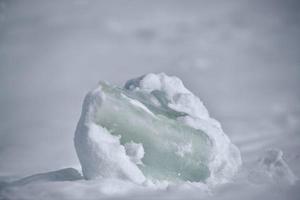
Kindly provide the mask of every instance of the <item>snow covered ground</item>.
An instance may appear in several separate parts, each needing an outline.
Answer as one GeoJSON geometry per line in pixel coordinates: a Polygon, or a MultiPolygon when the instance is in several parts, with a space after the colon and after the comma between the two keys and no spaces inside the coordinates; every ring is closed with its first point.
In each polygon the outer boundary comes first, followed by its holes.
{"type": "Polygon", "coordinates": [[[296,0],[278,1],[178,1],[86,1],[82,0],[66,1],[9,1],[1,0],[0,5],[0,175],[2,182],[73,166],[78,169],[79,163],[74,150],[73,137],[84,95],[100,80],[107,80],[120,85],[130,78],[151,72],[163,72],[180,77],[188,88],[201,98],[213,117],[220,121],[225,131],[242,152],[243,166],[233,183],[227,184],[209,191],[203,185],[195,186],[186,185],[180,186],[149,186],[145,189],[116,180],[108,180],[103,182],[69,181],[36,182],[18,186],[7,192],[5,197],[31,199],[74,199],[90,198],[151,199],[198,198],[219,199],[299,199],[300,186],[299,181],[293,184],[261,183],[251,183],[247,174],[259,164],[259,160],[269,148],[282,149],[284,161],[296,176],[300,178],[300,65],[300,5],[296,0]],[[117,196],[106,195],[112,191],[118,191],[117,196]],[[132,193],[126,194],[127,188],[133,188],[132,193]]]}

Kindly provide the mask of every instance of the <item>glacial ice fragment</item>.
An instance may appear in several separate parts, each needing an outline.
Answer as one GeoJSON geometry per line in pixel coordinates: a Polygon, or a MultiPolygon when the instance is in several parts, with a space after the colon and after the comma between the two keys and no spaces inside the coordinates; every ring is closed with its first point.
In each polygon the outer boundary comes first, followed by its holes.
{"type": "Polygon", "coordinates": [[[83,175],[87,179],[106,177],[114,177],[130,180],[137,183],[141,183],[148,179],[175,181],[212,182],[223,182],[232,176],[236,171],[241,163],[240,155],[238,150],[223,132],[218,122],[210,118],[206,109],[200,100],[184,87],[180,79],[176,77],[171,77],[163,74],[150,74],[128,81],[122,89],[104,82],[100,82],[98,87],[87,95],[84,102],[81,117],[78,123],[74,139],[76,151],[82,166],[83,175]]]}

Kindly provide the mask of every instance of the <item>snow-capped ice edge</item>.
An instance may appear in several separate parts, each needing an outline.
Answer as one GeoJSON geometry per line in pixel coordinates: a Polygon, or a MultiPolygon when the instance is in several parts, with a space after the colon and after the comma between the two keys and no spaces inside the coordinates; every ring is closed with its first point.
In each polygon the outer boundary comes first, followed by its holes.
{"type": "MultiPolygon", "coordinates": [[[[211,172],[210,177],[204,182],[211,186],[227,182],[233,177],[238,170],[242,162],[240,153],[238,149],[223,131],[219,122],[209,116],[210,115],[200,99],[187,89],[185,87],[180,79],[176,77],[168,76],[164,73],[156,74],[151,73],[126,82],[124,89],[131,90],[142,90],[150,93],[156,89],[165,93],[168,100],[169,100],[168,107],[176,111],[185,113],[188,115],[179,117],[176,119],[193,128],[203,130],[209,137],[213,143],[213,153],[210,159],[209,168],[211,172]]],[[[102,101],[105,101],[105,94],[101,92],[102,88],[100,86],[88,93],[84,101],[81,116],[76,129],[74,140],[76,151],[82,167],[83,174],[86,179],[109,178],[114,178],[131,181],[137,184],[142,184],[148,181],[144,175],[133,160],[132,156],[129,156],[127,147],[120,144],[120,138],[110,134],[108,130],[95,123],[95,112],[102,101]]]]}

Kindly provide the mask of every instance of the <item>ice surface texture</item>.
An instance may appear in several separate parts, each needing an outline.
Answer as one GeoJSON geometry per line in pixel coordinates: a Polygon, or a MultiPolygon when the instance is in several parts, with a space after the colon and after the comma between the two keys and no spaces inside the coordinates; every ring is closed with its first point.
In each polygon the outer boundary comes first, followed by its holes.
{"type": "Polygon", "coordinates": [[[98,87],[89,93],[84,100],[82,113],[76,129],[74,141],[77,154],[81,164],[83,174],[86,179],[105,178],[118,178],[132,181],[136,183],[142,183],[146,180],[188,181],[195,182],[220,183],[225,182],[235,174],[241,164],[241,159],[239,151],[230,141],[217,121],[209,117],[208,111],[198,97],[185,88],[181,80],[176,77],[172,77],[162,74],[149,74],[128,81],[122,89],[104,82],[100,82],[98,87]]]}

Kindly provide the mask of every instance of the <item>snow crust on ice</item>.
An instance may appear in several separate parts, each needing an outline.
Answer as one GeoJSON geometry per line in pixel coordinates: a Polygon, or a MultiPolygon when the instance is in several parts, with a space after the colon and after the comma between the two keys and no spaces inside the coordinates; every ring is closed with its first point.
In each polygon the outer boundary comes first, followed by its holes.
{"type": "MultiPolygon", "coordinates": [[[[208,158],[209,177],[203,181],[212,185],[227,182],[237,171],[241,164],[241,158],[239,150],[232,144],[218,122],[210,117],[207,110],[199,98],[185,88],[181,80],[176,77],[168,76],[164,73],[156,74],[151,73],[135,79],[129,80],[125,85],[123,90],[126,98],[130,98],[130,103],[134,106],[142,109],[152,116],[159,116],[159,114],[163,114],[193,129],[202,131],[209,139],[212,144],[210,153],[206,155],[208,158]],[[133,99],[131,94],[149,94],[148,98],[133,99]],[[155,115],[152,111],[156,112],[155,115]]],[[[108,102],[106,94],[103,90],[103,84],[100,84],[97,88],[89,93],[86,97],[84,102],[81,116],[76,129],[74,141],[77,154],[81,164],[83,174],[86,179],[113,178],[131,181],[138,184],[144,183],[148,179],[140,168],[143,166],[143,156],[150,152],[144,151],[143,144],[138,144],[133,142],[126,144],[121,144],[120,140],[122,136],[113,135],[113,130],[109,130],[98,122],[99,115],[98,111],[108,102]]],[[[183,157],[188,154],[195,145],[186,144],[186,146],[176,143],[178,151],[176,153],[183,157]]],[[[114,110],[114,114],[121,113],[118,106],[111,106],[114,110]]],[[[162,157],[165,155],[156,155],[162,157]]],[[[108,86],[113,88],[116,86],[108,86]]],[[[158,132],[157,137],[160,137],[158,132]]]]}
{"type": "Polygon", "coordinates": [[[177,111],[184,112],[188,114],[193,117],[203,118],[208,119],[209,117],[208,111],[198,97],[197,97],[184,86],[182,82],[178,77],[172,76],[168,76],[164,73],[156,74],[151,73],[141,77],[127,81],[124,88],[131,90],[140,90],[147,91],[149,94],[153,91],[161,91],[165,93],[168,100],[169,100],[168,107],[169,107],[177,111]]]}
{"type": "Polygon", "coordinates": [[[135,163],[136,164],[142,164],[142,158],[143,158],[145,153],[144,150],[143,145],[139,143],[129,142],[131,143],[127,143],[123,146],[125,147],[127,156],[129,156],[131,161],[135,163]]]}
{"type": "Polygon", "coordinates": [[[99,177],[106,178],[112,178],[127,179],[132,181],[136,183],[141,183],[145,181],[145,178],[143,174],[136,165],[126,153],[125,147],[120,144],[119,137],[114,136],[109,133],[106,129],[91,122],[89,122],[82,127],[79,123],[78,129],[80,132],[80,136],[75,138],[75,142],[76,150],[80,160],[82,166],[82,170],[83,174],[86,179],[91,179],[99,177]]]}

